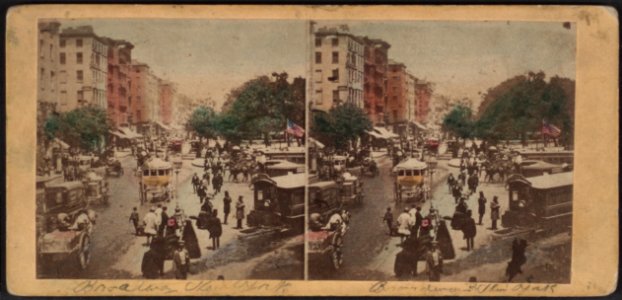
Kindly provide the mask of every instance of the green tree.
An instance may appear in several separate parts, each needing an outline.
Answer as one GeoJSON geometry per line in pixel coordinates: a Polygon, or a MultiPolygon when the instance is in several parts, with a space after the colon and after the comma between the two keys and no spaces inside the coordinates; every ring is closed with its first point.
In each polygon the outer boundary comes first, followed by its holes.
{"type": "Polygon", "coordinates": [[[333,108],[327,113],[319,112],[315,114],[314,118],[312,131],[316,136],[318,140],[327,145],[333,146],[337,149],[346,149],[350,143],[361,137],[364,133],[372,128],[372,124],[365,112],[352,103],[347,103],[333,108]]]}
{"type": "Polygon", "coordinates": [[[461,138],[469,138],[473,136],[473,132],[474,128],[472,118],[472,113],[470,108],[462,105],[458,105],[451,110],[445,117],[442,124],[443,129],[461,138]]]}
{"type": "Polygon", "coordinates": [[[47,119],[44,125],[44,130],[47,138],[52,139],[57,137],[69,144],[70,146],[79,148],[86,151],[97,151],[101,152],[104,138],[107,135],[110,128],[105,110],[94,106],[85,106],[68,112],[57,115],[53,115],[47,119]]]}
{"type": "Polygon", "coordinates": [[[204,106],[200,106],[194,110],[190,117],[188,121],[188,126],[201,138],[207,138],[205,139],[215,138],[214,122],[216,117],[215,113],[210,107],[204,106]]]}

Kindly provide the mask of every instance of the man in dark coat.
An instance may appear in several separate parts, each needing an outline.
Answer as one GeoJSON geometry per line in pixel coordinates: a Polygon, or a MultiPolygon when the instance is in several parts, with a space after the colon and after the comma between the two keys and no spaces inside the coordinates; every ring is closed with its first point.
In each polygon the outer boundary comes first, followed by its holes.
{"type": "Polygon", "coordinates": [[[232,200],[228,192],[229,191],[225,191],[225,195],[223,199],[223,214],[224,212],[223,224],[227,224],[228,215],[229,215],[231,210],[231,206],[232,200]]]}
{"type": "Polygon", "coordinates": [[[473,250],[474,246],[474,238],[476,234],[476,227],[474,219],[472,217],[472,211],[468,209],[467,213],[467,217],[464,221],[462,228],[462,229],[464,236],[465,241],[466,239],[467,245],[467,251],[473,250]]]}
{"type": "Polygon", "coordinates": [[[482,225],[482,220],[485,213],[487,200],[484,195],[482,190],[480,192],[478,200],[478,208],[479,220],[478,225],[482,225]]]}
{"type": "Polygon", "coordinates": [[[388,230],[390,236],[393,235],[393,228],[394,218],[390,207],[388,207],[383,218],[383,221],[387,224],[388,230]]]}
{"type": "Polygon", "coordinates": [[[216,251],[219,247],[220,243],[219,244],[219,239],[222,234],[222,227],[220,219],[217,216],[218,211],[215,208],[208,220],[207,224],[207,228],[209,232],[210,236],[209,236],[212,241],[212,249],[216,251]]]}
{"type": "Polygon", "coordinates": [[[417,246],[416,240],[412,238],[407,238],[403,244],[403,248],[396,256],[394,267],[394,272],[397,277],[401,279],[408,279],[413,277],[417,275],[417,267],[418,259],[416,250],[417,246]]]}
{"type": "Polygon", "coordinates": [[[164,235],[164,231],[166,227],[166,224],[168,220],[167,207],[165,206],[162,207],[161,218],[161,222],[159,226],[159,232],[158,230],[159,236],[163,236],[164,235]]]}
{"type": "Polygon", "coordinates": [[[157,242],[158,239],[154,238],[153,242],[150,245],[150,249],[144,253],[141,266],[141,270],[144,277],[148,279],[157,279],[161,273],[160,272],[160,266],[163,265],[164,260],[159,248],[160,243],[157,242]]]}

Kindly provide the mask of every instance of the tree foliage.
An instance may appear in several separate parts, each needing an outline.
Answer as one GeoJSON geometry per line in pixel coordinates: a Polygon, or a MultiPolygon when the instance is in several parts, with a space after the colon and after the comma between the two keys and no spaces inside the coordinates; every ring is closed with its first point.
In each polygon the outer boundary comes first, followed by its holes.
{"type": "Polygon", "coordinates": [[[79,148],[86,151],[101,151],[103,140],[110,128],[105,110],[94,106],[85,106],[68,112],[50,116],[46,121],[44,125],[44,130],[45,134],[48,139],[59,138],[69,144],[70,146],[79,148]]]}
{"type": "Polygon", "coordinates": [[[221,115],[218,117],[214,127],[219,134],[232,141],[262,137],[267,140],[271,133],[285,131],[287,118],[303,127],[305,123],[305,81],[301,78],[296,78],[289,84],[287,73],[273,73],[274,80],[267,76],[260,76],[245,83],[238,88],[234,89],[229,93],[223,106],[221,115]]]}
{"type": "Polygon", "coordinates": [[[348,103],[332,108],[328,113],[318,112],[314,115],[312,131],[316,136],[318,140],[327,145],[340,149],[345,149],[353,141],[364,134],[367,130],[371,130],[372,124],[365,112],[353,104],[348,103]]]}
{"type": "Polygon", "coordinates": [[[453,108],[445,117],[442,124],[443,129],[452,133],[461,138],[469,138],[473,136],[474,123],[472,119],[472,113],[470,108],[462,105],[458,105],[453,108]]]}
{"type": "Polygon", "coordinates": [[[215,136],[214,124],[216,115],[212,108],[205,106],[200,106],[194,110],[190,117],[188,121],[188,125],[199,137],[206,138],[214,138],[215,136]]]}
{"type": "Polygon", "coordinates": [[[568,143],[572,141],[574,105],[574,81],[566,78],[553,77],[547,82],[544,72],[535,73],[531,72],[507,80],[487,92],[478,113],[478,119],[474,126],[474,135],[491,140],[517,138],[526,139],[530,134],[539,132],[544,120],[559,127],[562,131],[562,141],[568,143]]]}

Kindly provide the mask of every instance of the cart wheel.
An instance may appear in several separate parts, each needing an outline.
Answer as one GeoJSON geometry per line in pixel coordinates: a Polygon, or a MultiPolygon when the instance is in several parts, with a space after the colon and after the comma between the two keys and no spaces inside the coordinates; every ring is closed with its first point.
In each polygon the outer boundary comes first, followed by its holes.
{"type": "Polygon", "coordinates": [[[78,251],[78,261],[79,265],[82,270],[86,269],[90,260],[90,237],[88,234],[84,233],[81,237],[81,238],[78,251]]]}
{"type": "Polygon", "coordinates": [[[331,261],[334,268],[336,270],[340,269],[340,268],[343,263],[342,244],[342,238],[340,237],[335,237],[335,239],[333,242],[333,250],[331,253],[331,261]]]}

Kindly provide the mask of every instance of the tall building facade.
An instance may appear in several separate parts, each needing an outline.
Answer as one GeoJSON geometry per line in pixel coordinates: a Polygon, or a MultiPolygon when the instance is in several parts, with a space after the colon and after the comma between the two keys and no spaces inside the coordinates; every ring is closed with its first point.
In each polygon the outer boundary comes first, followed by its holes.
{"type": "Polygon", "coordinates": [[[430,103],[433,91],[432,84],[424,80],[416,79],[415,86],[415,108],[416,106],[415,115],[415,120],[422,124],[427,124],[430,110],[430,103]]]}
{"type": "Polygon", "coordinates": [[[374,125],[385,124],[385,106],[387,102],[387,97],[386,93],[387,83],[388,52],[390,45],[384,41],[379,39],[370,39],[367,37],[363,37],[364,47],[364,109],[370,120],[374,125]]]}
{"type": "Polygon", "coordinates": [[[58,73],[59,51],[59,35],[60,23],[52,21],[50,22],[42,22],[38,24],[39,33],[38,56],[38,89],[37,93],[38,115],[38,124],[43,124],[48,117],[52,112],[56,111],[59,100],[58,73]]]}
{"type": "Polygon", "coordinates": [[[131,80],[131,90],[132,105],[131,109],[135,120],[134,124],[144,133],[151,131],[151,123],[160,121],[159,114],[160,114],[159,103],[159,80],[153,73],[148,65],[134,60],[132,63],[131,80]]]}
{"type": "Polygon", "coordinates": [[[131,52],[133,48],[132,44],[126,41],[120,40],[107,39],[108,47],[107,97],[107,103],[108,107],[107,111],[109,119],[114,127],[127,126],[133,122],[133,118],[131,110],[131,94],[130,90],[131,82],[131,52]]]}
{"type": "Polygon", "coordinates": [[[406,116],[405,118],[407,122],[411,123],[416,120],[416,84],[415,86],[416,79],[411,73],[407,72],[405,74],[405,95],[406,99],[405,101],[407,109],[406,110],[406,116]]]}
{"type": "MultiPolygon", "coordinates": [[[[413,89],[414,85],[414,77],[406,71],[406,66],[402,63],[390,61],[388,66],[387,83],[387,106],[386,104],[387,124],[393,125],[399,123],[403,123],[408,121],[409,109],[409,97],[413,97],[414,93],[413,89]]],[[[411,104],[415,100],[411,99],[411,104]]]]}
{"type": "Polygon", "coordinates": [[[315,42],[313,62],[313,102],[312,109],[327,111],[336,106],[346,103],[351,103],[363,109],[364,107],[363,85],[364,77],[364,46],[362,41],[357,37],[348,33],[334,29],[321,28],[315,34],[315,42]]]}
{"type": "Polygon", "coordinates": [[[174,84],[168,81],[164,80],[159,80],[159,117],[160,121],[166,125],[172,124],[173,110],[174,103],[176,91],[174,84]]]}
{"type": "Polygon", "coordinates": [[[107,63],[108,51],[107,40],[95,34],[91,26],[82,26],[74,28],[68,28],[63,30],[60,35],[59,46],[59,73],[58,77],[59,87],[59,104],[58,109],[61,111],[68,111],[84,105],[94,105],[103,109],[107,108],[107,75],[108,63],[107,63]]]}

